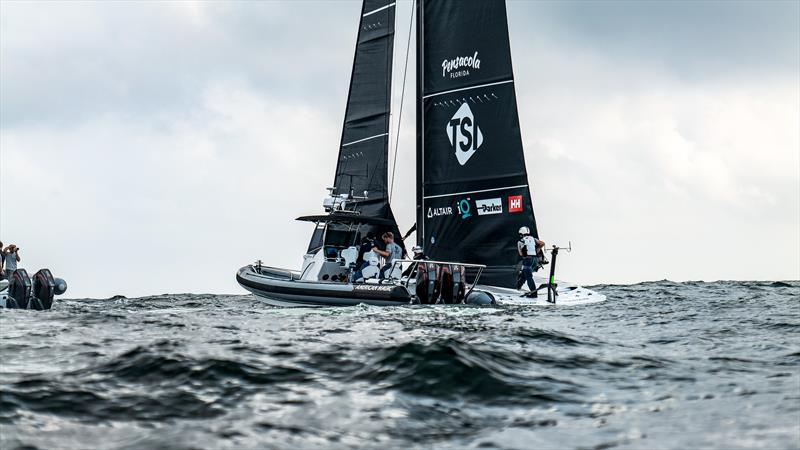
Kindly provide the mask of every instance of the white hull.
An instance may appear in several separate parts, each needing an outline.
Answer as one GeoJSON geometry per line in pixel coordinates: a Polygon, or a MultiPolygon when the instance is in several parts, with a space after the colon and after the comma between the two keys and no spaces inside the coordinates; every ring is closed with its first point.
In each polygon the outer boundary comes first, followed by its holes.
{"type": "Polygon", "coordinates": [[[589,289],[571,284],[557,279],[557,296],[555,304],[547,302],[547,290],[546,288],[547,280],[543,278],[534,277],[537,287],[541,287],[538,292],[538,297],[534,298],[523,296],[521,292],[514,289],[491,286],[485,286],[479,285],[475,289],[483,290],[492,294],[495,298],[498,304],[504,305],[527,306],[579,306],[600,303],[607,300],[605,295],[589,289]]]}

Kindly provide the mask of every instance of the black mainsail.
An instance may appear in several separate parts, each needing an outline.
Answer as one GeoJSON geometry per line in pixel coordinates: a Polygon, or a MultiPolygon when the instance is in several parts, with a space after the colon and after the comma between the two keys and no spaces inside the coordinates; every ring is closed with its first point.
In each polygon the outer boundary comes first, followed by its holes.
{"type": "Polygon", "coordinates": [[[513,76],[505,2],[501,0],[472,1],[452,0],[417,0],[417,240],[431,259],[488,265],[481,279],[482,284],[510,287],[515,285],[518,259],[516,245],[518,227],[527,226],[538,237],[523,153],[513,76]]]}
{"type": "Polygon", "coordinates": [[[363,0],[360,22],[338,159],[334,182],[334,195],[352,195],[357,198],[366,197],[355,202],[355,209],[364,215],[389,219],[394,223],[394,217],[388,202],[388,155],[393,51],[395,20],[395,0],[363,0]]]}

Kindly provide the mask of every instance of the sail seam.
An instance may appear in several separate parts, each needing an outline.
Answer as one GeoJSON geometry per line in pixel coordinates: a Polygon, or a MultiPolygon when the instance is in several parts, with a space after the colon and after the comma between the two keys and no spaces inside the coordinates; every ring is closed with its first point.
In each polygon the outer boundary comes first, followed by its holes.
{"type": "Polygon", "coordinates": [[[396,5],[396,1],[392,3],[387,5],[376,9],[367,13],[363,14],[362,17],[366,17],[381,11],[387,9],[396,5]]]}
{"type": "Polygon", "coordinates": [[[474,89],[503,84],[512,83],[515,81],[513,79],[497,82],[485,84],[468,87],[461,88],[440,92],[427,95],[423,96],[424,99],[431,97],[442,95],[455,92],[474,89]]]}
{"type": "Polygon", "coordinates": [[[384,133],[372,136],[358,140],[343,144],[342,143],[342,147],[345,147],[351,145],[369,140],[380,137],[385,136],[386,136],[390,133],[386,132],[388,133],[384,133]]]}
{"type": "Polygon", "coordinates": [[[433,198],[437,198],[453,196],[471,194],[479,193],[496,191],[512,189],[523,188],[528,187],[528,183],[523,185],[511,186],[480,190],[454,193],[435,195],[422,197],[426,199],[433,198]]]}

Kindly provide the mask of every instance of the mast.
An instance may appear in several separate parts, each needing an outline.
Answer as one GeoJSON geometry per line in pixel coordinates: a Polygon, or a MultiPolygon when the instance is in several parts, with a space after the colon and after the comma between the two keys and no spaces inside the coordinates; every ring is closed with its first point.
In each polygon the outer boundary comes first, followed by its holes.
{"type": "Polygon", "coordinates": [[[423,208],[424,187],[423,180],[423,166],[422,149],[424,144],[423,137],[423,105],[421,100],[423,96],[423,31],[422,27],[423,21],[423,10],[421,0],[415,0],[416,16],[416,108],[416,223],[416,235],[417,245],[424,247],[424,222],[425,214],[423,208]]]}
{"type": "Polygon", "coordinates": [[[448,0],[418,0],[417,54],[417,224],[418,242],[432,259],[488,265],[481,279],[484,284],[510,287],[515,286],[518,258],[516,245],[518,227],[527,226],[538,236],[525,164],[516,101],[505,2],[501,0],[470,1],[448,0]]]}

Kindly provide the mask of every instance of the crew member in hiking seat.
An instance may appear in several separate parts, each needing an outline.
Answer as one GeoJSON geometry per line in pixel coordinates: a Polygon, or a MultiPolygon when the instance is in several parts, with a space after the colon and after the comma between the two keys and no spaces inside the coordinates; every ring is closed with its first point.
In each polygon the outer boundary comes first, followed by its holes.
{"type": "Polygon", "coordinates": [[[539,269],[542,264],[548,263],[544,258],[543,249],[545,246],[545,242],[535,238],[531,234],[529,228],[524,226],[519,229],[519,234],[520,238],[517,244],[518,253],[522,258],[522,266],[517,279],[516,287],[519,291],[526,282],[530,292],[529,297],[537,297],[537,292],[535,283],[533,277],[533,272],[539,269]]]}

